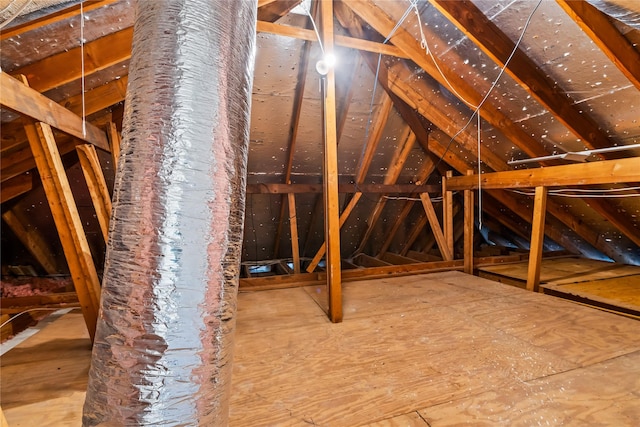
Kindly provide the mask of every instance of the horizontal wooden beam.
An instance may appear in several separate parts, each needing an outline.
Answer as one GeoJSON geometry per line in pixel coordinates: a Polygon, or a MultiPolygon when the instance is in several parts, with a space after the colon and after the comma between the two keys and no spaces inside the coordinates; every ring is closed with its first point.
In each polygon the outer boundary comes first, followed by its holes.
{"type": "MultiPolygon", "coordinates": [[[[480,184],[483,189],[526,188],[542,186],[550,187],[624,183],[633,182],[640,182],[640,157],[576,164],[512,171],[499,172],[483,174],[480,180],[480,184]]],[[[453,177],[447,181],[447,190],[453,191],[478,188],[478,179],[477,175],[453,177]]]]}
{"type": "MultiPolygon", "coordinates": [[[[408,58],[408,56],[396,47],[390,44],[384,44],[356,38],[339,35],[335,35],[335,45],[365,51],[403,58],[408,58]]],[[[291,26],[283,25],[262,21],[257,21],[257,32],[267,33],[316,42],[318,40],[315,31],[291,26]]]]}
{"type": "MultiPolygon", "coordinates": [[[[392,184],[339,184],[338,189],[339,193],[377,193],[375,194],[386,193],[391,194],[395,193],[399,194],[416,193],[440,193],[441,189],[439,185],[392,184]]],[[[278,194],[301,193],[322,193],[322,184],[297,184],[266,183],[262,184],[247,184],[247,194],[278,194]]]]}
{"type": "Polygon", "coordinates": [[[28,87],[4,72],[0,72],[0,104],[18,113],[31,118],[36,121],[45,123],[70,135],[93,145],[106,151],[110,150],[105,132],[87,122],[85,124],[86,134],[83,133],[83,119],[35,90],[28,87]]]}
{"type": "Polygon", "coordinates": [[[33,188],[33,174],[23,173],[3,182],[2,181],[0,196],[0,203],[4,203],[29,191],[33,188]]]}

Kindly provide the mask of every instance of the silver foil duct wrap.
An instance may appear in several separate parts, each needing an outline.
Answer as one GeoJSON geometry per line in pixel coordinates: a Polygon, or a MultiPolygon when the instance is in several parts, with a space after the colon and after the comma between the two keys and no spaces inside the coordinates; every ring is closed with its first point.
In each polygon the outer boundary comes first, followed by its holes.
{"type": "Polygon", "coordinates": [[[250,105],[255,49],[256,0],[138,0],[135,5],[136,16],[123,136],[104,275],[100,316],[94,345],[83,417],[83,426],[109,425],[180,426],[185,425],[219,426],[228,424],[228,406],[236,301],[243,226],[250,105]]]}
{"type": "Polygon", "coordinates": [[[588,0],[586,1],[595,7],[605,14],[635,29],[640,29],[640,9],[638,0],[588,0]]]}

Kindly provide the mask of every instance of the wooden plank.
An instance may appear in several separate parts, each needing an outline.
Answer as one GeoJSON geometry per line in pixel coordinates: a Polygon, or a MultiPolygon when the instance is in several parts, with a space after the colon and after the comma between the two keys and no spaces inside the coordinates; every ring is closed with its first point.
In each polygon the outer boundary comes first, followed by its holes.
{"type": "Polygon", "coordinates": [[[363,253],[361,253],[354,257],[353,260],[355,264],[365,267],[376,267],[392,265],[392,263],[384,260],[373,257],[363,253]]]}
{"type": "Polygon", "coordinates": [[[86,77],[96,72],[130,59],[133,30],[132,26],[99,38],[84,45],[84,52],[85,58],[83,71],[80,60],[82,48],[79,46],[41,60],[16,70],[14,74],[23,74],[28,78],[30,85],[35,91],[44,92],[67,83],[81,79],[82,75],[86,77]]]}
{"type": "Polygon", "coordinates": [[[406,256],[410,258],[415,259],[419,261],[424,262],[442,261],[442,258],[439,256],[428,254],[421,252],[411,250],[410,252],[409,250],[406,256]]]}
{"type": "Polygon", "coordinates": [[[90,250],[65,171],[54,138],[53,133],[49,125],[43,123],[29,124],[25,128],[52,214],[63,248],[82,310],[86,325],[92,340],[95,332],[99,307],[100,289],[100,284],[90,250]]]}
{"type": "Polygon", "coordinates": [[[0,203],[4,203],[29,191],[33,188],[33,175],[28,173],[24,173],[2,182],[0,189],[1,199],[0,203]]]}
{"type": "Polygon", "coordinates": [[[288,194],[289,217],[290,225],[291,241],[293,262],[294,266],[294,273],[298,275],[301,271],[300,266],[300,259],[298,238],[296,209],[295,202],[295,198],[294,194],[288,194]]]}
{"type": "Polygon", "coordinates": [[[108,241],[109,222],[112,208],[111,201],[107,186],[95,148],[96,147],[86,144],[76,146],[76,149],[89,192],[104,239],[105,243],[108,241]]]}
{"type": "MultiPolygon", "coordinates": [[[[488,189],[519,188],[569,186],[576,186],[602,184],[612,184],[634,182],[640,181],[640,156],[631,158],[620,159],[559,166],[498,172],[482,174],[480,181],[483,190],[488,189]]],[[[448,182],[448,187],[451,191],[470,189],[478,189],[478,176],[459,176],[451,178],[448,182]]]]}
{"type": "MultiPolygon", "coordinates": [[[[392,56],[402,58],[407,58],[407,55],[393,45],[379,43],[368,40],[349,37],[340,35],[336,35],[335,40],[335,44],[339,46],[364,51],[392,56]]],[[[317,41],[317,37],[314,31],[301,28],[261,21],[257,21],[256,31],[305,40],[315,42],[317,41]]]]}
{"type": "MultiPolygon", "coordinates": [[[[80,4],[76,4],[63,9],[32,20],[14,25],[7,29],[3,29],[0,33],[0,40],[4,40],[21,34],[25,32],[39,28],[80,14],[80,4]]],[[[83,14],[90,11],[116,2],[118,0],[85,0],[82,3],[83,14]]]]}
{"type": "Polygon", "coordinates": [[[428,193],[421,193],[420,197],[432,230],[439,248],[444,260],[452,260],[454,255],[450,251],[441,228],[434,208],[428,193]]]}
{"type": "Polygon", "coordinates": [[[1,299],[1,304],[3,308],[12,307],[27,307],[36,306],[53,305],[77,303],[78,299],[76,292],[60,292],[62,293],[57,293],[17,297],[5,297],[1,299]]]}
{"type": "Polygon", "coordinates": [[[2,218],[6,224],[21,242],[29,252],[49,275],[59,273],[55,259],[52,255],[54,253],[46,239],[45,240],[38,229],[29,225],[29,221],[15,208],[6,211],[2,214],[2,218]]]}
{"type": "Polygon", "coordinates": [[[562,0],[555,0],[565,11],[582,29],[629,80],[636,88],[640,90],[640,53],[634,46],[617,28],[609,18],[593,6],[587,2],[582,2],[562,0]]]}
{"type": "Polygon", "coordinates": [[[107,135],[109,143],[113,163],[113,167],[114,171],[117,171],[118,161],[120,154],[120,148],[121,138],[116,126],[112,121],[107,124],[107,135]]]}
{"type": "Polygon", "coordinates": [[[419,261],[393,253],[389,252],[385,252],[380,258],[382,260],[390,264],[394,265],[411,264],[418,263],[419,261]]]}
{"type": "MultiPolygon", "coordinates": [[[[327,246],[326,266],[327,270],[327,284],[329,299],[329,319],[336,324],[342,321],[342,302],[340,238],[338,184],[336,110],[335,71],[334,67],[330,67],[325,79],[324,116],[324,132],[325,140],[324,167],[325,227],[325,239],[327,246]]],[[[325,56],[334,56],[334,39],[333,2],[325,2],[320,3],[321,31],[325,56]]]]}
{"type": "Polygon", "coordinates": [[[540,281],[540,272],[542,256],[544,233],[544,226],[546,209],[547,187],[537,187],[535,193],[534,211],[530,253],[526,288],[531,291],[538,292],[540,281]]]}
{"type": "Polygon", "coordinates": [[[88,142],[104,150],[109,151],[108,141],[104,132],[90,123],[86,123],[86,135],[83,134],[83,120],[78,116],[5,73],[0,72],[0,85],[2,89],[0,93],[0,103],[4,106],[30,118],[45,123],[81,140],[88,142]]]}
{"type": "MultiPolygon", "coordinates": [[[[465,190],[464,193],[464,272],[468,274],[473,274],[474,265],[473,264],[474,249],[473,245],[474,223],[474,196],[472,190],[465,190]]],[[[466,175],[472,176],[474,171],[468,170],[466,175]]]]}
{"type": "Polygon", "coordinates": [[[613,311],[620,312],[636,316],[640,316],[640,275],[625,276],[577,283],[555,284],[545,284],[540,286],[544,293],[578,301],[587,304],[608,309],[613,311]]]}
{"type": "MultiPolygon", "coordinates": [[[[583,111],[566,91],[559,87],[557,82],[543,72],[527,54],[519,48],[514,51],[515,42],[508,36],[470,1],[430,0],[430,2],[502,68],[510,58],[505,71],[513,78],[546,109],[553,113],[555,117],[583,141],[588,148],[601,148],[613,146],[615,142],[605,133],[594,119],[583,111]]],[[[640,54],[635,53],[636,68],[640,71],[640,54]]]]}
{"type": "MultiPolygon", "coordinates": [[[[343,183],[338,185],[338,192],[350,194],[358,193],[381,194],[400,194],[423,193],[437,193],[441,191],[439,185],[425,184],[370,184],[366,183],[352,184],[343,183]]],[[[247,194],[309,194],[313,193],[317,194],[322,193],[322,184],[293,184],[271,183],[261,183],[257,184],[247,184],[247,194]]]]}
{"type": "Polygon", "coordinates": [[[453,229],[453,222],[455,213],[453,211],[453,192],[447,189],[447,180],[453,177],[453,171],[447,171],[445,176],[442,179],[442,183],[443,191],[442,189],[443,205],[443,232],[447,247],[451,254],[454,254],[453,229]]]}

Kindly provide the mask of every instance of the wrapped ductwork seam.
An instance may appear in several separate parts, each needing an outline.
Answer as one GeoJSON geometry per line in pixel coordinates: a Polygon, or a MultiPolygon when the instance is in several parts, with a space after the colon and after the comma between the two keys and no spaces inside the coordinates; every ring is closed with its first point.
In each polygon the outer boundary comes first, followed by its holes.
{"type": "Polygon", "coordinates": [[[175,426],[182,425],[227,426],[235,309],[242,242],[251,91],[255,53],[256,1],[202,0],[138,0],[135,4],[135,26],[121,150],[105,266],[99,322],[94,345],[83,417],[83,426],[112,425],[175,426]]]}
{"type": "Polygon", "coordinates": [[[640,15],[637,0],[587,0],[587,2],[594,6],[603,13],[619,21],[628,26],[636,29],[640,29],[640,15]]]}

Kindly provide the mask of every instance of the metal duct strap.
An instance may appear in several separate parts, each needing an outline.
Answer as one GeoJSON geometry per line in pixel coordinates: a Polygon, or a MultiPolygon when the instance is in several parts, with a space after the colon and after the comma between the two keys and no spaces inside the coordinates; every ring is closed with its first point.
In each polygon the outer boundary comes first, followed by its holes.
{"type": "Polygon", "coordinates": [[[255,43],[256,1],[202,0],[138,0],[135,5],[136,15],[121,155],[117,176],[102,293],[101,311],[95,341],[83,417],[83,425],[206,426],[227,425],[233,337],[244,209],[250,105],[255,43]]]}

